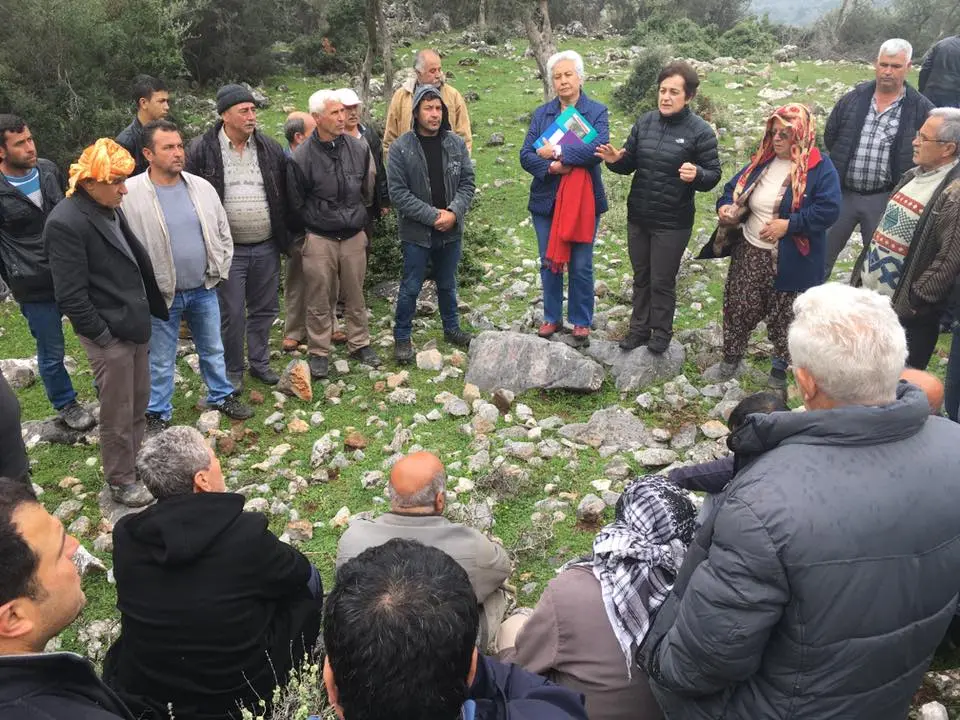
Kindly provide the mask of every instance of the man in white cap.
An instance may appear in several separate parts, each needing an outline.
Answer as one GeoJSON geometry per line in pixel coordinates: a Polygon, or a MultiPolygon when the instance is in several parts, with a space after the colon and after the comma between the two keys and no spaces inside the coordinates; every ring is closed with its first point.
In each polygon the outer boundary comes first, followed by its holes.
{"type": "MultiPolygon", "coordinates": [[[[363,138],[367,143],[374,159],[376,170],[376,180],[375,193],[373,205],[369,208],[371,225],[376,218],[384,215],[388,212],[389,202],[386,175],[383,162],[382,139],[377,130],[371,125],[366,125],[360,122],[362,111],[362,102],[354,90],[350,88],[343,88],[337,91],[345,110],[345,133],[357,138],[363,138]]],[[[368,238],[372,236],[370,231],[372,227],[368,227],[368,238]]]]}

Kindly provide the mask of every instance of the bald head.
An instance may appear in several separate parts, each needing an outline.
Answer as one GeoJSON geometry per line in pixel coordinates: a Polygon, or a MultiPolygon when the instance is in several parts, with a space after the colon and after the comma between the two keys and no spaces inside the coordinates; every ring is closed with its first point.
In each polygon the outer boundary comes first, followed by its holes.
{"type": "Polygon", "coordinates": [[[944,385],[937,377],[927,372],[911,368],[905,368],[901,374],[900,379],[917,386],[926,394],[930,408],[931,414],[939,414],[944,402],[944,385]]]}
{"type": "Polygon", "coordinates": [[[316,126],[315,119],[308,113],[299,111],[295,111],[288,114],[284,127],[284,133],[291,151],[295,149],[311,135],[316,126]]]}
{"type": "Polygon", "coordinates": [[[395,509],[408,510],[429,508],[434,511],[441,511],[446,478],[443,465],[437,456],[428,452],[417,452],[404,457],[395,464],[391,472],[389,489],[392,505],[395,509]]]}

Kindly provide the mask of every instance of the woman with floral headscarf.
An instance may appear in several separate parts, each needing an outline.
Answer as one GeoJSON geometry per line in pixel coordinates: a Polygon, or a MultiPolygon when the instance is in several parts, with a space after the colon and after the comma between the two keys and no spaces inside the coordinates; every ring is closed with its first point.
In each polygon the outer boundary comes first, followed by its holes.
{"type": "MultiPolygon", "coordinates": [[[[774,350],[768,387],[785,392],[788,363],[787,331],[793,316],[792,303],[798,294],[824,281],[826,231],[839,216],[841,193],[838,174],[831,161],[816,148],[814,117],[805,105],[791,104],[777,109],[767,121],[764,137],[749,163],[727,183],[717,206],[719,226],[717,236],[729,246],[731,260],[725,287],[723,314],[723,361],[705,371],[704,378],[716,382],[737,376],[752,330],[764,319],[774,350]]],[[[719,249],[714,241],[700,256],[715,256],[719,249]]]]}

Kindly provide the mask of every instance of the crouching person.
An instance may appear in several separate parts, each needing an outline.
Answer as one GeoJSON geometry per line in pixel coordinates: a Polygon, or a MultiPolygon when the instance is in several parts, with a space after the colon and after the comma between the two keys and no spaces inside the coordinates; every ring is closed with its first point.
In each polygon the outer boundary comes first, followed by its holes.
{"type": "Polygon", "coordinates": [[[462,718],[471,720],[516,719],[547,720],[586,719],[582,696],[513,665],[505,665],[480,654],[474,644],[479,626],[479,611],[467,573],[454,559],[437,549],[409,540],[395,539],[361,553],[340,568],[324,614],[324,642],[327,654],[323,671],[325,688],[340,720],[372,720],[386,717],[405,718],[462,718]]]}
{"type": "Polygon", "coordinates": [[[122,518],[114,529],[114,568],[122,633],[105,658],[104,677],[141,720],[167,718],[171,709],[176,720],[239,720],[242,708],[256,708],[262,698],[269,702],[277,683],[285,683],[290,671],[315,644],[321,619],[322,588],[318,572],[299,551],[279,541],[269,530],[263,514],[243,511],[244,496],[226,492],[220,464],[200,433],[191,427],[171,427],[148,439],[138,457],[137,471],[158,502],[142,513],[122,518]]]}

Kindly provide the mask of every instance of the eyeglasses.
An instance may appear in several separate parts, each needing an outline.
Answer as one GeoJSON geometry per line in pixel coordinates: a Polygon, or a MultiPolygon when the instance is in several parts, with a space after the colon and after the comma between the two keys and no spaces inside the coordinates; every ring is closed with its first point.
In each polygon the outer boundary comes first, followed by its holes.
{"type": "Polygon", "coordinates": [[[921,143],[928,142],[939,143],[943,143],[950,142],[952,141],[947,141],[936,139],[924,137],[922,133],[918,131],[915,136],[915,139],[921,143]]]}
{"type": "Polygon", "coordinates": [[[791,140],[793,137],[793,131],[790,129],[781,129],[773,132],[772,134],[774,138],[784,140],[791,140]]]}

